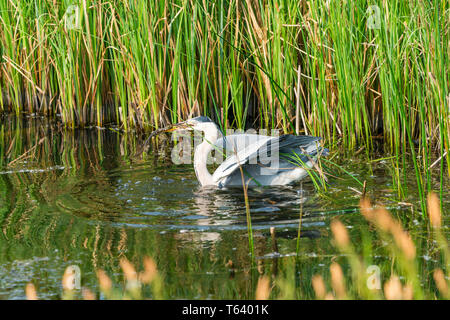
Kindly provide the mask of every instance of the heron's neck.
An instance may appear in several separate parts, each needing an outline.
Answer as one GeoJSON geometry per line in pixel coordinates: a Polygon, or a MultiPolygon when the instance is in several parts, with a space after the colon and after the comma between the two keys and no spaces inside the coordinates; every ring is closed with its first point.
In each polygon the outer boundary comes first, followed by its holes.
{"type": "Polygon", "coordinates": [[[220,132],[216,126],[212,124],[211,128],[207,128],[207,130],[204,130],[204,138],[202,143],[196,147],[194,154],[194,166],[195,172],[199,181],[202,186],[213,185],[217,184],[214,180],[212,175],[209,172],[207,168],[207,162],[208,156],[212,149],[214,144],[219,137],[220,136],[220,132]]]}

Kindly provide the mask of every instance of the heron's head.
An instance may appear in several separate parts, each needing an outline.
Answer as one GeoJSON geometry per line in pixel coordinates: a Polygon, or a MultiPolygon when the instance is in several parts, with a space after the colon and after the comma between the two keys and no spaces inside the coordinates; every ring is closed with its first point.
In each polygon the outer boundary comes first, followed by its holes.
{"type": "Polygon", "coordinates": [[[208,131],[212,128],[216,128],[216,126],[214,122],[208,117],[204,116],[200,116],[198,117],[192,118],[182,122],[175,124],[169,129],[167,131],[172,132],[170,131],[187,130],[208,131]]]}

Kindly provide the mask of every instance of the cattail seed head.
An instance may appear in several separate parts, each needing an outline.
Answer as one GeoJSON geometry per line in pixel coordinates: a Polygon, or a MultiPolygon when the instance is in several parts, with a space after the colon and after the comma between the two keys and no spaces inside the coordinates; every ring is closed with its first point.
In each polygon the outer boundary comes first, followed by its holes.
{"type": "Polygon", "coordinates": [[[402,298],[402,286],[400,281],[398,277],[396,276],[391,276],[391,278],[385,283],[384,288],[384,294],[386,299],[389,300],[401,300],[402,298]]]}
{"type": "Polygon", "coordinates": [[[126,258],[122,258],[119,263],[124,273],[125,277],[127,280],[128,281],[136,281],[137,279],[137,275],[136,271],[134,267],[126,258]]]}
{"type": "Polygon", "coordinates": [[[345,226],[338,220],[333,220],[331,223],[331,230],[334,236],[336,243],[339,247],[344,247],[348,246],[350,242],[349,239],[348,233],[345,226]]]}
{"type": "Polygon", "coordinates": [[[155,262],[152,258],[148,257],[145,257],[143,262],[144,266],[144,272],[141,273],[139,277],[142,282],[147,284],[152,282],[155,278],[157,275],[157,267],[155,262]]]}
{"type": "Polygon", "coordinates": [[[314,275],[312,278],[312,285],[317,299],[324,299],[327,293],[325,285],[323,278],[319,275],[314,275]]]}
{"type": "Polygon", "coordinates": [[[269,278],[265,276],[261,276],[258,280],[256,292],[256,300],[266,300],[269,298],[270,290],[270,282],[269,278]]]}
{"type": "Polygon", "coordinates": [[[336,295],[339,299],[344,299],[346,296],[346,291],[344,281],[344,276],[341,268],[339,264],[334,262],[333,262],[330,267],[331,281],[333,290],[335,291],[336,295]]]}
{"type": "Polygon", "coordinates": [[[440,228],[441,226],[441,217],[439,199],[437,195],[435,193],[431,192],[430,194],[429,192],[427,199],[428,213],[431,225],[435,228],[440,228]]]}
{"type": "Polygon", "coordinates": [[[97,275],[99,282],[100,289],[105,292],[111,291],[110,290],[112,286],[112,282],[111,280],[104,271],[100,269],[100,270],[97,271],[97,275]]]}
{"type": "Polygon", "coordinates": [[[435,269],[433,273],[433,277],[437,287],[441,294],[445,297],[448,295],[448,287],[447,282],[444,275],[443,271],[440,269],[435,269]]]}
{"type": "Polygon", "coordinates": [[[26,293],[27,300],[38,300],[38,299],[35,287],[32,283],[28,283],[26,286],[25,291],[25,295],[26,293]]]}
{"type": "Polygon", "coordinates": [[[83,299],[86,300],[95,300],[96,298],[95,294],[90,290],[87,288],[83,288],[82,291],[83,299]]]}

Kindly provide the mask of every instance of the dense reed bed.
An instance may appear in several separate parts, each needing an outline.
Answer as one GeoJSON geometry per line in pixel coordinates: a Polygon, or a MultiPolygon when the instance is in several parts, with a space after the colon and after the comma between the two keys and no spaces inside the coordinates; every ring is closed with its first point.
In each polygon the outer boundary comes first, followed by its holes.
{"type": "Polygon", "coordinates": [[[243,128],[247,127],[280,128],[287,132],[304,132],[324,136],[330,143],[341,139],[349,149],[361,143],[371,148],[373,136],[384,138],[391,151],[401,153],[417,144],[426,149],[449,151],[449,134],[450,14],[448,2],[443,0],[431,2],[413,0],[401,2],[379,1],[270,1],[236,0],[211,2],[195,0],[153,1],[18,1],[0,0],[0,62],[1,110],[27,114],[40,113],[59,117],[68,127],[117,123],[125,128],[155,128],[197,114],[210,115],[224,128],[243,128]],[[379,15],[374,18],[370,5],[378,5],[379,15]]]}

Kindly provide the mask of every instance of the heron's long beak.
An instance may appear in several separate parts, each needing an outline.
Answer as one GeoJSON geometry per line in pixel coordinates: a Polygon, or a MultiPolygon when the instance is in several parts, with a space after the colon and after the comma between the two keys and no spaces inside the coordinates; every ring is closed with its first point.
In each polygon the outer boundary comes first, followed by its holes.
{"type": "Polygon", "coordinates": [[[192,127],[185,122],[180,122],[180,123],[168,126],[168,127],[163,128],[153,131],[149,136],[144,143],[145,146],[151,139],[153,137],[161,133],[166,132],[170,132],[178,130],[188,129],[192,129],[192,127]]]}
{"type": "Polygon", "coordinates": [[[166,132],[171,132],[179,130],[187,129],[191,129],[191,126],[189,125],[185,122],[181,122],[176,124],[175,124],[170,127],[169,128],[164,130],[166,132]]]}

